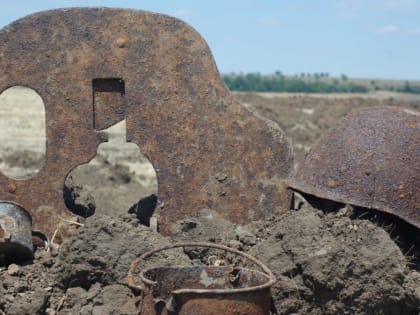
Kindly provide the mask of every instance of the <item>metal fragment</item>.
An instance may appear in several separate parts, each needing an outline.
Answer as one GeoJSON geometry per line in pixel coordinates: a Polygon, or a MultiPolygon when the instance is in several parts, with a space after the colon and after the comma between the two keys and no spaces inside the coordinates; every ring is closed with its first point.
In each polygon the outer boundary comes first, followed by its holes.
{"type": "Polygon", "coordinates": [[[160,232],[171,234],[171,224],[184,217],[197,215],[204,209],[213,209],[232,222],[243,223],[287,210],[290,200],[284,181],[291,166],[292,156],[284,134],[276,124],[258,117],[236,102],[222,82],[209,49],[200,35],[182,21],[163,15],[133,10],[97,8],[77,8],[40,12],[19,20],[0,30],[0,92],[12,86],[20,85],[32,88],[43,98],[46,111],[47,150],[44,167],[31,179],[17,181],[0,174],[0,198],[16,202],[29,211],[33,219],[34,228],[44,232],[50,237],[62,218],[74,220],[63,202],[64,180],[73,168],[88,162],[95,156],[98,145],[108,139],[99,131],[126,118],[127,124],[127,141],[136,143],[156,168],[159,187],[159,201],[166,206],[156,210],[160,232]],[[225,181],[218,180],[218,174],[226,174],[225,181]]]}

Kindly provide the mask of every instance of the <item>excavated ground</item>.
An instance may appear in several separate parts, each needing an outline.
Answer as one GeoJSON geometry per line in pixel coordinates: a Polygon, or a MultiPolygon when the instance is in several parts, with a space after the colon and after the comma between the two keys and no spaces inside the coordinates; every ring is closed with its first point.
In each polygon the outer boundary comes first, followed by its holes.
{"type": "MultiPolygon", "coordinates": [[[[111,142],[99,148],[97,157],[90,163],[74,170],[66,180],[67,199],[81,215],[89,216],[83,226],[77,229],[77,234],[68,238],[59,246],[52,246],[48,252],[41,248],[37,249],[34,260],[25,264],[3,266],[0,272],[0,314],[14,315],[35,314],[137,314],[140,298],[138,293],[127,287],[126,278],[130,262],[148,250],[179,241],[198,240],[227,245],[254,255],[266,263],[279,279],[271,291],[278,314],[403,314],[414,315],[420,313],[420,231],[402,221],[376,212],[344,205],[326,208],[309,196],[296,196],[292,209],[283,215],[237,227],[211,212],[200,221],[195,218],[180,220],[171,240],[140,224],[136,213],[128,213],[140,199],[157,193],[157,185],[154,173],[146,159],[139,154],[138,149],[120,142],[123,125],[110,131],[111,142]]],[[[396,105],[418,110],[420,102],[416,100],[401,100],[397,98],[327,97],[312,97],[300,95],[283,96],[250,94],[236,94],[237,98],[251,108],[279,123],[291,139],[298,159],[321,134],[348,111],[367,106],[384,105],[396,105]]],[[[146,266],[191,264],[220,262],[242,265],[242,261],[235,256],[214,250],[174,250],[150,260],[146,266]]],[[[1,156],[0,167],[11,166],[25,171],[41,157],[36,151],[14,151],[10,148],[1,156]]]]}

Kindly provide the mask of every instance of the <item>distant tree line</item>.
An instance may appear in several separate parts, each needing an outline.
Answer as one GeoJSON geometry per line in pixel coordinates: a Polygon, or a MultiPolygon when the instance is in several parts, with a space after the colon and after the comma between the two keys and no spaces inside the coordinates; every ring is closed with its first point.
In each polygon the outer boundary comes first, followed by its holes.
{"type": "Polygon", "coordinates": [[[396,88],[395,90],[398,92],[409,93],[416,94],[420,94],[420,86],[415,85],[411,85],[408,81],[406,81],[403,87],[396,88]]]}
{"type": "Polygon", "coordinates": [[[270,92],[291,92],[314,93],[361,93],[368,92],[368,88],[366,86],[348,81],[346,76],[342,75],[341,79],[321,80],[322,79],[330,76],[326,73],[306,74],[302,73],[300,76],[288,77],[284,76],[281,72],[277,71],[272,75],[262,75],[258,73],[237,74],[233,73],[223,75],[223,80],[230,90],[239,91],[270,92]]]}
{"type": "Polygon", "coordinates": [[[229,89],[235,91],[266,92],[280,92],[303,93],[364,93],[373,90],[391,90],[399,92],[412,93],[420,93],[420,86],[412,86],[407,81],[403,87],[377,86],[373,80],[370,85],[353,82],[344,73],[338,78],[330,78],[329,73],[303,73],[293,76],[285,76],[278,70],[274,74],[268,75],[263,75],[259,73],[232,73],[222,75],[223,80],[229,89]]]}

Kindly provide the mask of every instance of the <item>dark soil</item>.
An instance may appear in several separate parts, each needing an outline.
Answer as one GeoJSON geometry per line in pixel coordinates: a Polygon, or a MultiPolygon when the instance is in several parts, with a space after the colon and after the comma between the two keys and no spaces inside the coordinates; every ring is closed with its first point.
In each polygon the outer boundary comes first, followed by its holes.
{"type": "MultiPolygon", "coordinates": [[[[61,247],[50,252],[40,249],[36,250],[34,263],[20,266],[11,265],[0,274],[0,314],[16,315],[55,314],[135,314],[139,301],[139,295],[127,287],[127,271],[131,262],[145,252],[154,248],[170,244],[170,240],[140,224],[134,215],[128,215],[112,217],[98,214],[87,220],[84,226],[78,229],[78,233],[64,242],[61,247]]],[[[174,251],[167,254],[158,256],[143,266],[159,265],[182,264],[188,265],[190,261],[188,257],[179,251],[174,251]]]]}
{"type": "Polygon", "coordinates": [[[267,237],[252,249],[252,253],[267,263],[279,279],[272,292],[279,314],[418,314],[420,305],[420,274],[409,267],[407,258],[385,230],[368,220],[351,219],[353,210],[351,207],[345,207],[336,212],[328,213],[315,209],[306,203],[298,210],[289,212],[274,224],[267,237]]]}

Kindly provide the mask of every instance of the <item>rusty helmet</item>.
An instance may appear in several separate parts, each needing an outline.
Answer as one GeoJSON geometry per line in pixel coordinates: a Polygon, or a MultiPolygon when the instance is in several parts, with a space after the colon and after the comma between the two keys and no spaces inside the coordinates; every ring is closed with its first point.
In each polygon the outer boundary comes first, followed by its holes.
{"type": "Polygon", "coordinates": [[[333,127],[313,145],[292,176],[287,181],[289,187],[294,189],[317,197],[377,210],[393,214],[420,228],[420,113],[406,109],[393,107],[373,107],[348,114],[337,125],[333,127]]]}

